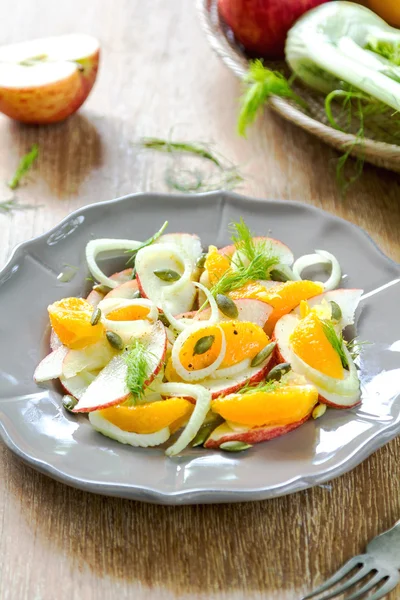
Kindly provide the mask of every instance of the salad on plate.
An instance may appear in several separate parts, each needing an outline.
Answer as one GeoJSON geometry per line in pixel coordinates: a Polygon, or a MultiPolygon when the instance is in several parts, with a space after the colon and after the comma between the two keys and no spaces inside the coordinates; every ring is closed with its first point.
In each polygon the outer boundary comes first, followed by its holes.
{"type": "Polygon", "coordinates": [[[268,237],[254,236],[242,219],[231,225],[232,244],[223,248],[210,245],[205,252],[199,236],[189,233],[164,233],[167,223],[153,236],[144,242],[122,239],[95,239],[86,244],[86,259],[94,284],[87,298],[70,297],[56,301],[48,307],[51,329],[50,352],[37,367],[34,376],[37,383],[58,379],[64,391],[63,407],[72,413],[87,413],[90,424],[97,431],[121,443],[144,448],[167,444],[166,455],[175,457],[190,445],[235,452],[245,450],[253,445],[288,433],[312,418],[322,417],[327,408],[340,409],[356,406],[362,400],[357,365],[358,343],[344,338],[343,332],[353,321],[363,290],[339,288],[342,276],[338,260],[329,251],[319,250],[295,260],[291,249],[281,241],[268,237]],[[100,267],[99,255],[111,252],[126,255],[126,269],[109,276],[100,267]],[[314,265],[322,265],[331,271],[325,282],[302,279],[303,270],[314,265]]]}

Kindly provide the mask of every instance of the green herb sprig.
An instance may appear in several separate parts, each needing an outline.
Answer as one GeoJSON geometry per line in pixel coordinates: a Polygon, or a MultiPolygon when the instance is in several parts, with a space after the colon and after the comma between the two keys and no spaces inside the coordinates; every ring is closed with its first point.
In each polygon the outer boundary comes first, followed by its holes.
{"type": "Polygon", "coordinates": [[[22,157],[14,174],[8,185],[10,189],[15,190],[19,185],[22,179],[31,168],[33,164],[37,158],[39,153],[39,149],[37,144],[34,144],[29,152],[22,157]]]}
{"type": "Polygon", "coordinates": [[[344,344],[342,333],[337,333],[332,322],[327,320],[321,320],[322,325],[324,333],[332,347],[336,351],[340,358],[343,368],[348,369],[349,365],[348,360],[343,348],[344,344]]]}
{"type": "Polygon", "coordinates": [[[133,250],[127,250],[131,255],[128,261],[127,260],[127,265],[131,265],[134,266],[137,254],[141,249],[146,247],[152,244],[158,240],[166,229],[168,225],[168,221],[165,221],[161,228],[152,236],[140,245],[137,249],[133,250]]]}
{"type": "Polygon", "coordinates": [[[173,167],[169,166],[165,172],[165,182],[168,188],[185,193],[196,193],[224,189],[233,189],[242,183],[244,179],[240,172],[238,167],[213,151],[210,144],[199,142],[172,141],[153,137],[143,138],[141,144],[144,148],[170,154],[174,160],[173,167]],[[181,155],[191,156],[207,162],[214,167],[211,173],[200,168],[186,167],[177,160],[181,155]]]}
{"type": "Polygon", "coordinates": [[[246,137],[247,128],[254,122],[269,98],[272,95],[288,98],[293,100],[304,108],[308,108],[306,102],[295,93],[291,86],[291,82],[281,73],[267,68],[260,59],[250,61],[248,71],[243,79],[245,87],[245,89],[240,102],[241,106],[237,124],[237,128],[239,135],[246,137]]]}
{"type": "Polygon", "coordinates": [[[126,384],[133,397],[133,402],[134,402],[143,395],[147,378],[148,379],[150,367],[149,358],[150,358],[149,353],[145,345],[139,340],[136,339],[124,356],[126,362],[127,368],[126,384]]]}
{"type": "Polygon", "coordinates": [[[233,222],[230,226],[232,233],[232,240],[237,251],[241,253],[249,262],[246,264],[239,258],[234,264],[235,268],[227,271],[211,289],[211,293],[215,296],[218,294],[225,294],[240,288],[250,281],[270,279],[270,272],[273,267],[279,264],[279,258],[273,254],[272,249],[263,241],[256,241],[252,232],[241,217],[240,222],[233,222]]]}

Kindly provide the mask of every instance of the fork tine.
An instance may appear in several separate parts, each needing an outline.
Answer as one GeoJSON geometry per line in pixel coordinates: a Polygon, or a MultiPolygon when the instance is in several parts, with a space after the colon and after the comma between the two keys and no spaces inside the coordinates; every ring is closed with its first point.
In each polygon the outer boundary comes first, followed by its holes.
{"type": "Polygon", "coordinates": [[[388,574],[381,571],[378,571],[369,581],[353,594],[347,597],[346,600],[357,600],[361,598],[370,590],[378,584],[388,577],[388,574]]]}
{"type": "MultiPolygon", "coordinates": [[[[362,568],[353,577],[340,588],[343,591],[355,583],[357,583],[370,569],[364,566],[365,555],[361,555],[352,558],[331,577],[320,586],[309,594],[304,596],[302,600],[307,600],[327,590],[340,581],[354,568],[361,564],[362,568]]],[[[327,600],[333,597],[339,593],[338,589],[324,597],[323,600],[327,600]]]]}
{"type": "Polygon", "coordinates": [[[399,581],[399,576],[397,575],[391,575],[384,585],[378,589],[375,593],[369,596],[368,595],[368,600],[379,600],[385,596],[391,591],[395,588],[399,581]]]}

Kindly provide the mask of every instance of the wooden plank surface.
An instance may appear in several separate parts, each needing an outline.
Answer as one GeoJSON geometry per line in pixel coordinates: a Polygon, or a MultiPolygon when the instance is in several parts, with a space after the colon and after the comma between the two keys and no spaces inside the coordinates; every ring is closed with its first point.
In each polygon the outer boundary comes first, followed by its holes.
{"type": "MultiPolygon", "coordinates": [[[[198,23],[193,3],[188,0],[116,0],[55,2],[51,0],[1,2],[2,43],[73,31],[92,33],[100,38],[103,52],[98,82],[82,112],[62,124],[46,128],[24,127],[0,118],[0,181],[9,179],[19,158],[35,141],[41,146],[37,166],[17,195],[22,203],[36,204],[37,210],[19,212],[10,217],[0,215],[0,264],[4,263],[16,244],[44,231],[79,206],[136,191],[164,191],[164,159],[140,149],[137,141],[144,135],[167,137],[172,127],[177,137],[215,142],[217,148],[233,162],[242,165],[247,177],[242,192],[260,197],[299,200],[322,207],[364,227],[387,255],[400,262],[400,179],[396,175],[366,165],[363,176],[344,199],[339,194],[335,178],[336,153],[307,134],[268,113],[245,141],[237,138],[234,131],[239,89],[237,81],[210,51],[198,23]]],[[[168,508],[93,496],[58,484],[19,463],[2,444],[0,451],[0,600],[161,599],[184,598],[221,599],[295,599],[354,554],[362,551],[368,539],[400,518],[400,442],[395,439],[352,472],[325,486],[280,499],[252,504],[168,508]]]]}

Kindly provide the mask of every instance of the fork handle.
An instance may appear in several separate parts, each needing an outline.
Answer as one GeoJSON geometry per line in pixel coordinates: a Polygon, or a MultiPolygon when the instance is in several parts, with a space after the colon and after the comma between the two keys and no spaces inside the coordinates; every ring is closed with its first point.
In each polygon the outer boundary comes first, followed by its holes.
{"type": "Polygon", "coordinates": [[[395,523],[393,527],[375,537],[367,546],[367,551],[371,553],[378,558],[383,560],[400,570],[400,520],[395,523]]]}

